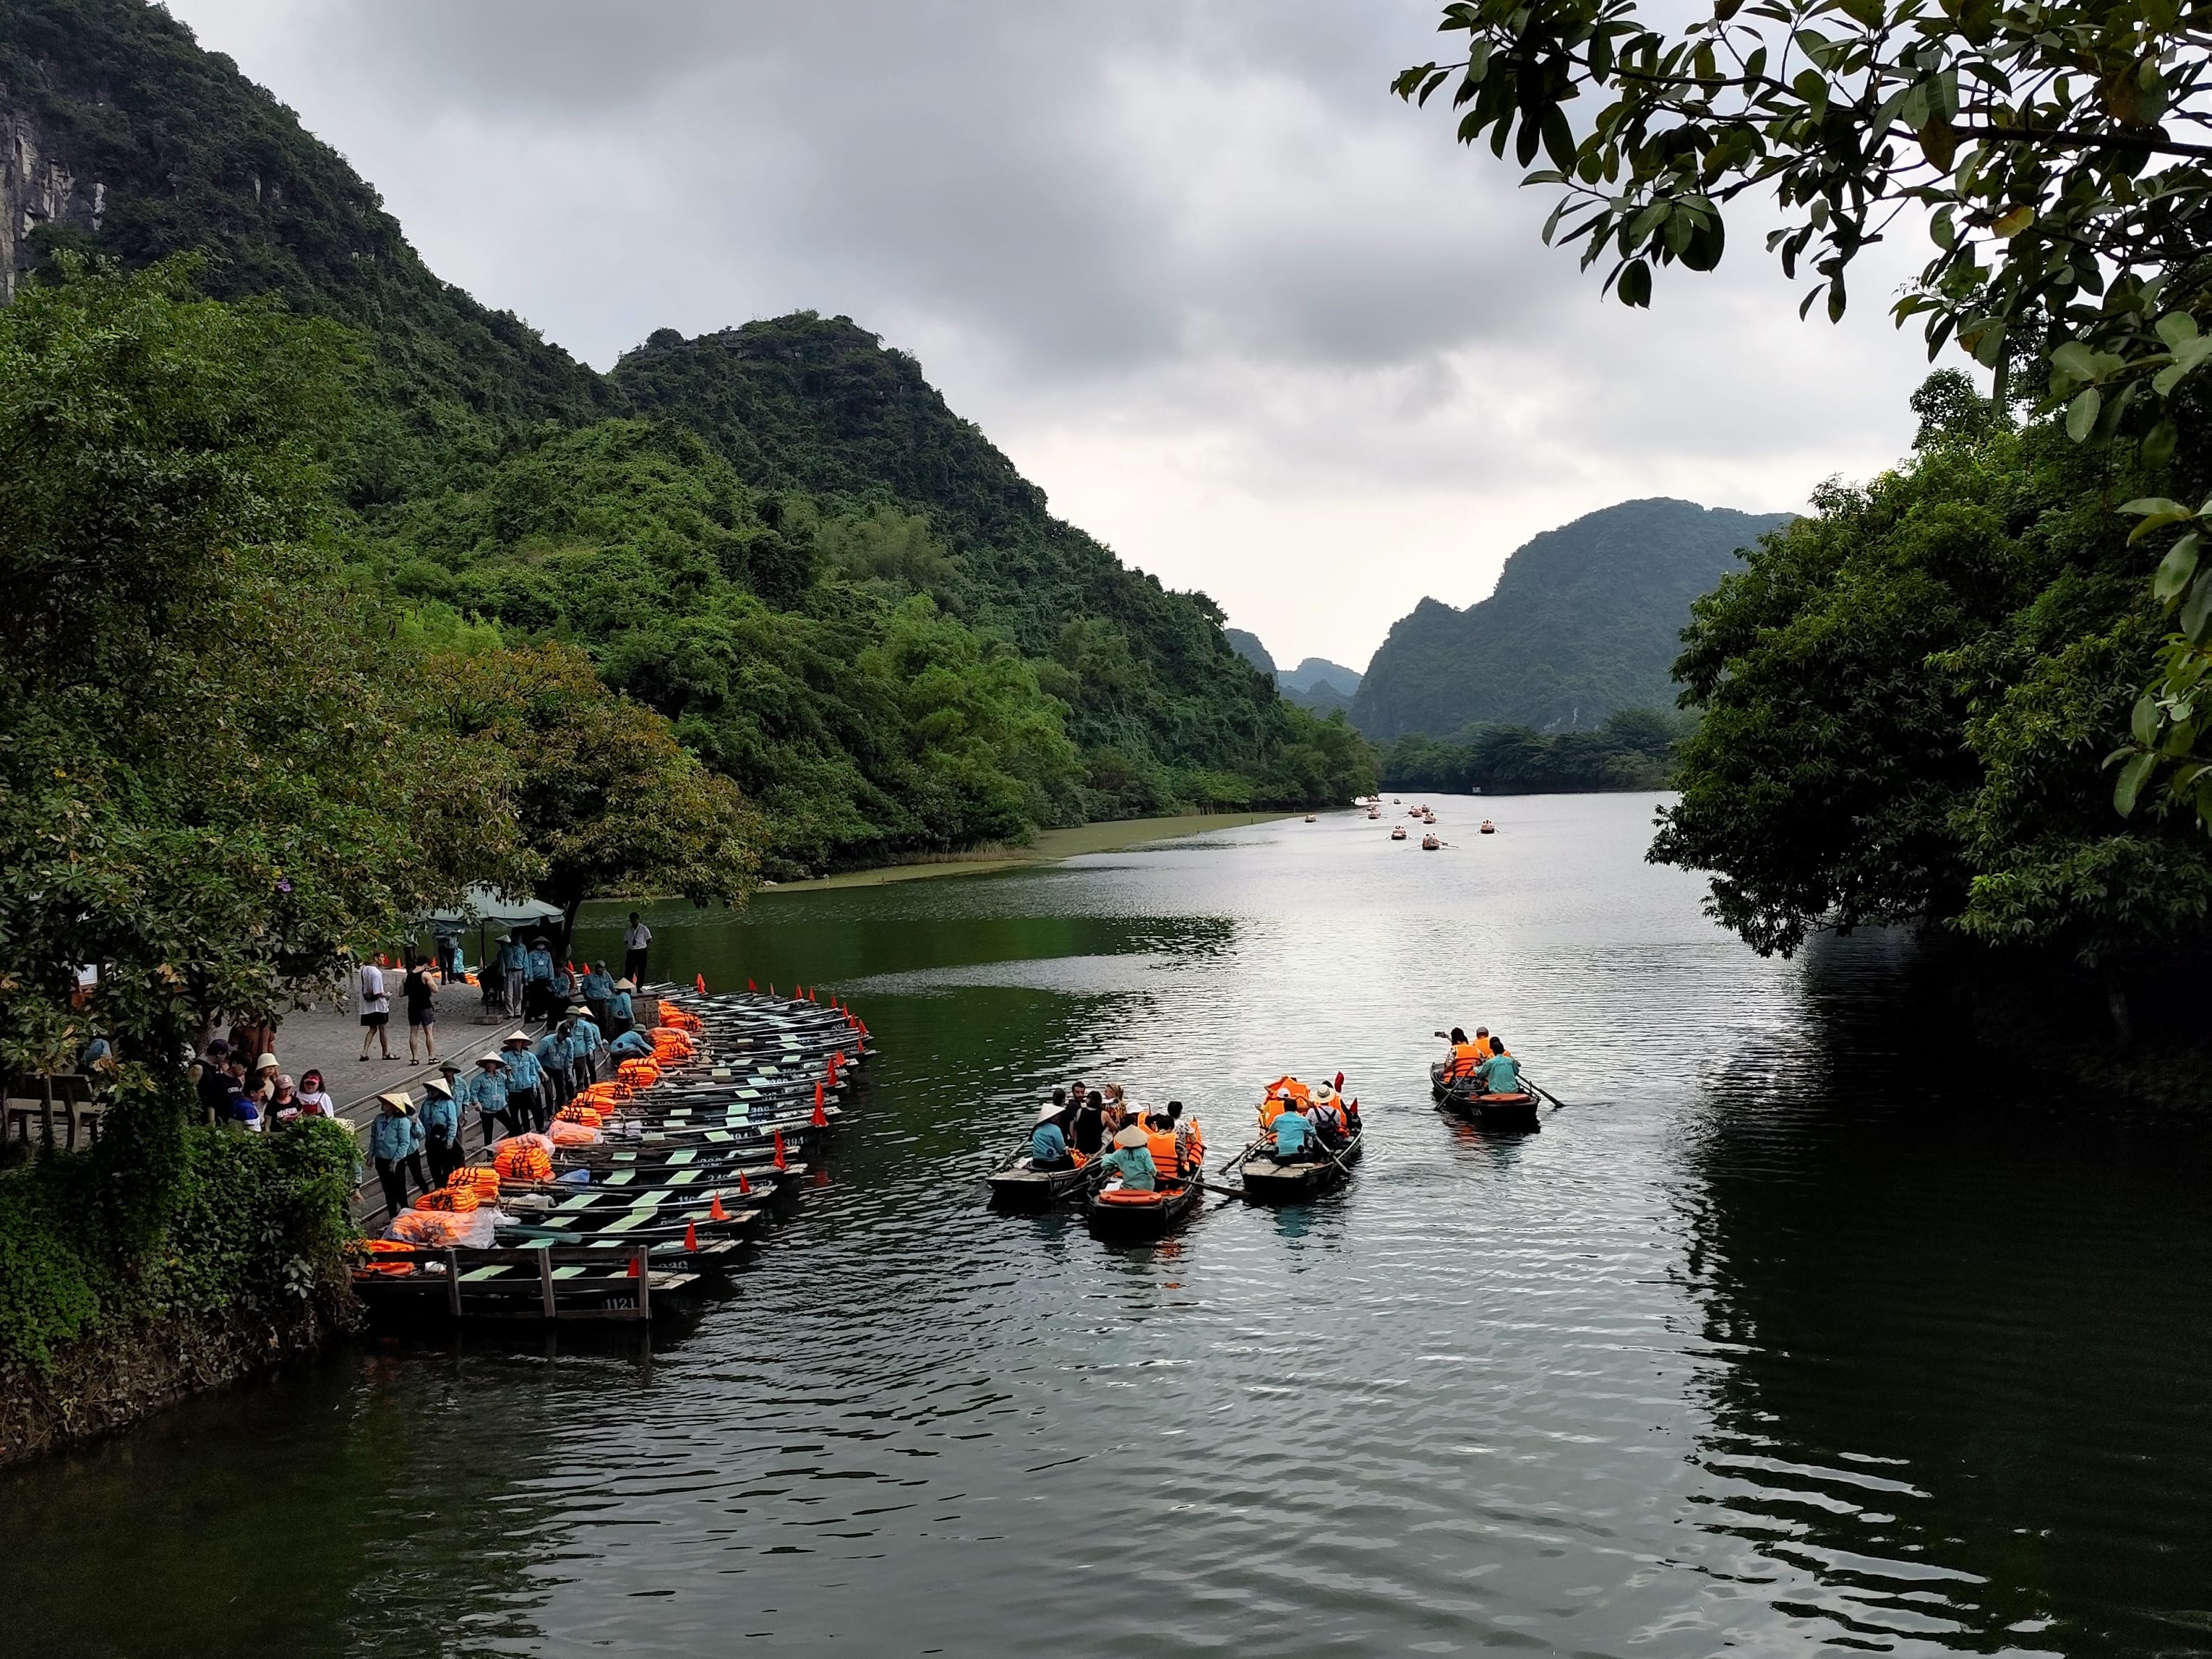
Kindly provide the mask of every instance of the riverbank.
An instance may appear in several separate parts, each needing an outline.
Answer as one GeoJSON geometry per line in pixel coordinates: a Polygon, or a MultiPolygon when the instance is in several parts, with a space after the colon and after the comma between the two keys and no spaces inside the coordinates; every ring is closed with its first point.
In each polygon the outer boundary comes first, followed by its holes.
{"type": "Polygon", "coordinates": [[[1284,819],[1300,815],[1285,811],[1194,814],[1150,818],[1097,822],[1073,828],[1043,830],[1030,846],[994,848],[921,861],[871,867],[799,881],[763,884],[763,891],[785,892],[873,886],[908,881],[987,873],[1058,862],[1073,857],[1117,851],[1215,830],[1284,819]]]}

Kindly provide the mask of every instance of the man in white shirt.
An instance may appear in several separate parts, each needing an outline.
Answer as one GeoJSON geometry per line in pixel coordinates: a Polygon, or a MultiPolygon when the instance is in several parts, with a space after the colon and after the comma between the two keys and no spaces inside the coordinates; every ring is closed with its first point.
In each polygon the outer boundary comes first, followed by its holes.
{"type": "Polygon", "coordinates": [[[389,1061],[392,1057],[386,1032],[390,1003],[383,971],[378,964],[370,961],[361,965],[356,975],[356,996],[360,1023],[365,1032],[360,1060],[368,1061],[372,1039],[381,1047],[381,1057],[389,1061]]]}
{"type": "Polygon", "coordinates": [[[625,964],[623,976],[636,985],[644,984],[652,931],[641,922],[639,912],[629,912],[629,923],[624,932],[625,964]]]}

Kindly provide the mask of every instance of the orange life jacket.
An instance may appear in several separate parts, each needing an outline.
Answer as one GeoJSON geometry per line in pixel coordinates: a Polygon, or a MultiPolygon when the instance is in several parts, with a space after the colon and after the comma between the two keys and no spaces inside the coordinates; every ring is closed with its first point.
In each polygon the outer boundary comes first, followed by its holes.
{"type": "Polygon", "coordinates": [[[1163,1182],[1178,1179],[1180,1172],[1176,1134],[1171,1130],[1150,1130],[1146,1132],[1148,1147],[1155,1166],[1156,1179],[1163,1182]]]}
{"type": "Polygon", "coordinates": [[[1270,1093],[1264,1098],[1259,1109],[1259,1123],[1263,1132],[1271,1130],[1275,1121],[1285,1109],[1286,1102],[1280,1094],[1270,1093]]]}
{"type": "Polygon", "coordinates": [[[1448,1079],[1456,1079],[1472,1075],[1477,1065],[1486,1057],[1482,1042],[1476,1041],[1453,1046],[1451,1060],[1445,1074],[1448,1079]]]}

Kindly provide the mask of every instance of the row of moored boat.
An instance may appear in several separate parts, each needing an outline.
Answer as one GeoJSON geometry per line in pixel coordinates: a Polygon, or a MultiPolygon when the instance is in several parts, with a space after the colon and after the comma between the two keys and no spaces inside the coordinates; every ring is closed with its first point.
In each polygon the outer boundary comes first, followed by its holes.
{"type": "Polygon", "coordinates": [[[362,1248],[355,1288],[373,1321],[635,1321],[689,1312],[778,1214],[787,1213],[834,1138],[871,1048],[865,1023],[835,1000],[750,993],[712,995],[659,987],[637,1010],[655,1054],[625,1061],[566,1103],[546,1134],[518,1134],[497,1142],[362,1248]]]}

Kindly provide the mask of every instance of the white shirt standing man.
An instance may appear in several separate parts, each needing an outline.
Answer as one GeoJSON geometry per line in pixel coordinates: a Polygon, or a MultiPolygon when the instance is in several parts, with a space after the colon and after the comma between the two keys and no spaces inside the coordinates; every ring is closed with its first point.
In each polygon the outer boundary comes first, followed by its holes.
{"type": "Polygon", "coordinates": [[[362,963],[356,974],[356,996],[360,1023],[364,1031],[361,1060],[368,1061],[372,1041],[380,1046],[382,1059],[392,1060],[386,1029],[391,1005],[383,970],[375,962],[362,963]]]}
{"type": "Polygon", "coordinates": [[[639,913],[633,911],[629,915],[629,922],[623,935],[625,958],[623,976],[637,986],[643,986],[653,931],[641,922],[639,913]]]}

